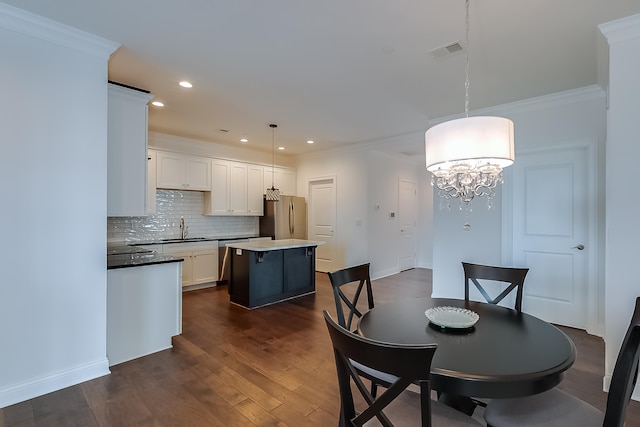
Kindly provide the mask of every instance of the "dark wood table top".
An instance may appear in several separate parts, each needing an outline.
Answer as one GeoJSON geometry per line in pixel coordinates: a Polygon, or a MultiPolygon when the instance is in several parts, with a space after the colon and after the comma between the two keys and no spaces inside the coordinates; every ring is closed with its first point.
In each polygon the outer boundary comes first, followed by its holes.
{"type": "Polygon", "coordinates": [[[562,379],[565,371],[574,363],[576,351],[573,342],[558,328],[533,316],[524,313],[518,314],[515,310],[491,304],[453,299],[416,299],[401,300],[377,306],[364,314],[359,323],[358,330],[365,337],[385,342],[405,344],[437,343],[438,347],[432,363],[432,389],[454,395],[487,398],[526,396],[547,390],[557,385],[562,379]],[[426,309],[438,306],[464,307],[479,314],[479,320],[472,329],[454,333],[435,328],[429,322],[425,315],[426,309]]]}

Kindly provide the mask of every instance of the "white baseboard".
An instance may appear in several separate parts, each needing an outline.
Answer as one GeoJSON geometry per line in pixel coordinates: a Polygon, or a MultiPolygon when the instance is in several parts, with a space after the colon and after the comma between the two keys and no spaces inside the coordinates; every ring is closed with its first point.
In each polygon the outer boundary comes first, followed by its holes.
{"type": "Polygon", "coordinates": [[[65,371],[57,373],[0,390],[0,409],[24,401],[58,390],[109,374],[108,360],[105,358],[99,361],[65,371]]]}
{"type": "Polygon", "coordinates": [[[399,270],[396,268],[390,268],[392,269],[388,269],[379,271],[372,271],[371,274],[371,280],[374,280],[390,276],[399,273],[399,270]]]}

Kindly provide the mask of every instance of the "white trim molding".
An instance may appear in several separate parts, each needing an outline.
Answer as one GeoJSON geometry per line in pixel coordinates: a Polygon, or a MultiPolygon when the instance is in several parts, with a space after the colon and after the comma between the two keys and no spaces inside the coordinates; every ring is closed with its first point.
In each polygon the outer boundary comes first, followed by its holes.
{"type": "Polygon", "coordinates": [[[23,34],[96,56],[108,58],[120,45],[114,42],[54,21],[6,4],[0,2],[0,27],[5,29],[23,34]]]}
{"type": "Polygon", "coordinates": [[[71,386],[106,375],[111,374],[108,365],[108,360],[106,358],[86,365],[76,367],[71,369],[0,390],[0,408],[2,408],[71,386]]]}
{"type": "Polygon", "coordinates": [[[640,14],[636,14],[610,22],[598,25],[598,27],[602,33],[608,40],[609,44],[634,39],[640,37],[640,14]]]}

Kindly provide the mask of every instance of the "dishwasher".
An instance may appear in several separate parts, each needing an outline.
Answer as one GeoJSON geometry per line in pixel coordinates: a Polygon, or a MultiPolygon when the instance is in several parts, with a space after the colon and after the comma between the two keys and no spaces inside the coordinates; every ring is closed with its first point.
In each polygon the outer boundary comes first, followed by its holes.
{"type": "Polygon", "coordinates": [[[218,241],[219,271],[219,279],[217,283],[218,286],[222,285],[227,284],[230,276],[230,263],[229,248],[226,247],[226,244],[231,243],[246,242],[260,240],[271,240],[271,237],[257,237],[253,238],[240,238],[221,240],[218,241]]]}

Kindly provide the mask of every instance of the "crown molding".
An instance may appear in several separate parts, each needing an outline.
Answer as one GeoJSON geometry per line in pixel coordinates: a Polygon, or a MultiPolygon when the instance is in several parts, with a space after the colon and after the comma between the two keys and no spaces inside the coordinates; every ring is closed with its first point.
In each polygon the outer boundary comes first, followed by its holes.
{"type": "Polygon", "coordinates": [[[602,34],[606,37],[609,44],[613,43],[626,41],[631,39],[640,38],[640,14],[636,14],[610,22],[597,25],[602,34]]]}
{"type": "Polygon", "coordinates": [[[50,42],[91,55],[103,58],[108,58],[120,45],[114,42],[74,28],[3,3],[0,3],[0,28],[1,28],[50,42]]]}
{"type": "MultiPolygon", "coordinates": [[[[559,92],[541,96],[499,105],[482,109],[474,110],[469,114],[470,116],[493,115],[497,114],[508,116],[514,113],[523,113],[546,109],[554,107],[568,105],[596,100],[606,100],[606,92],[598,85],[589,85],[581,88],[559,92]]],[[[461,114],[457,115],[435,119],[429,122],[429,127],[442,122],[464,117],[461,114]]]]}

